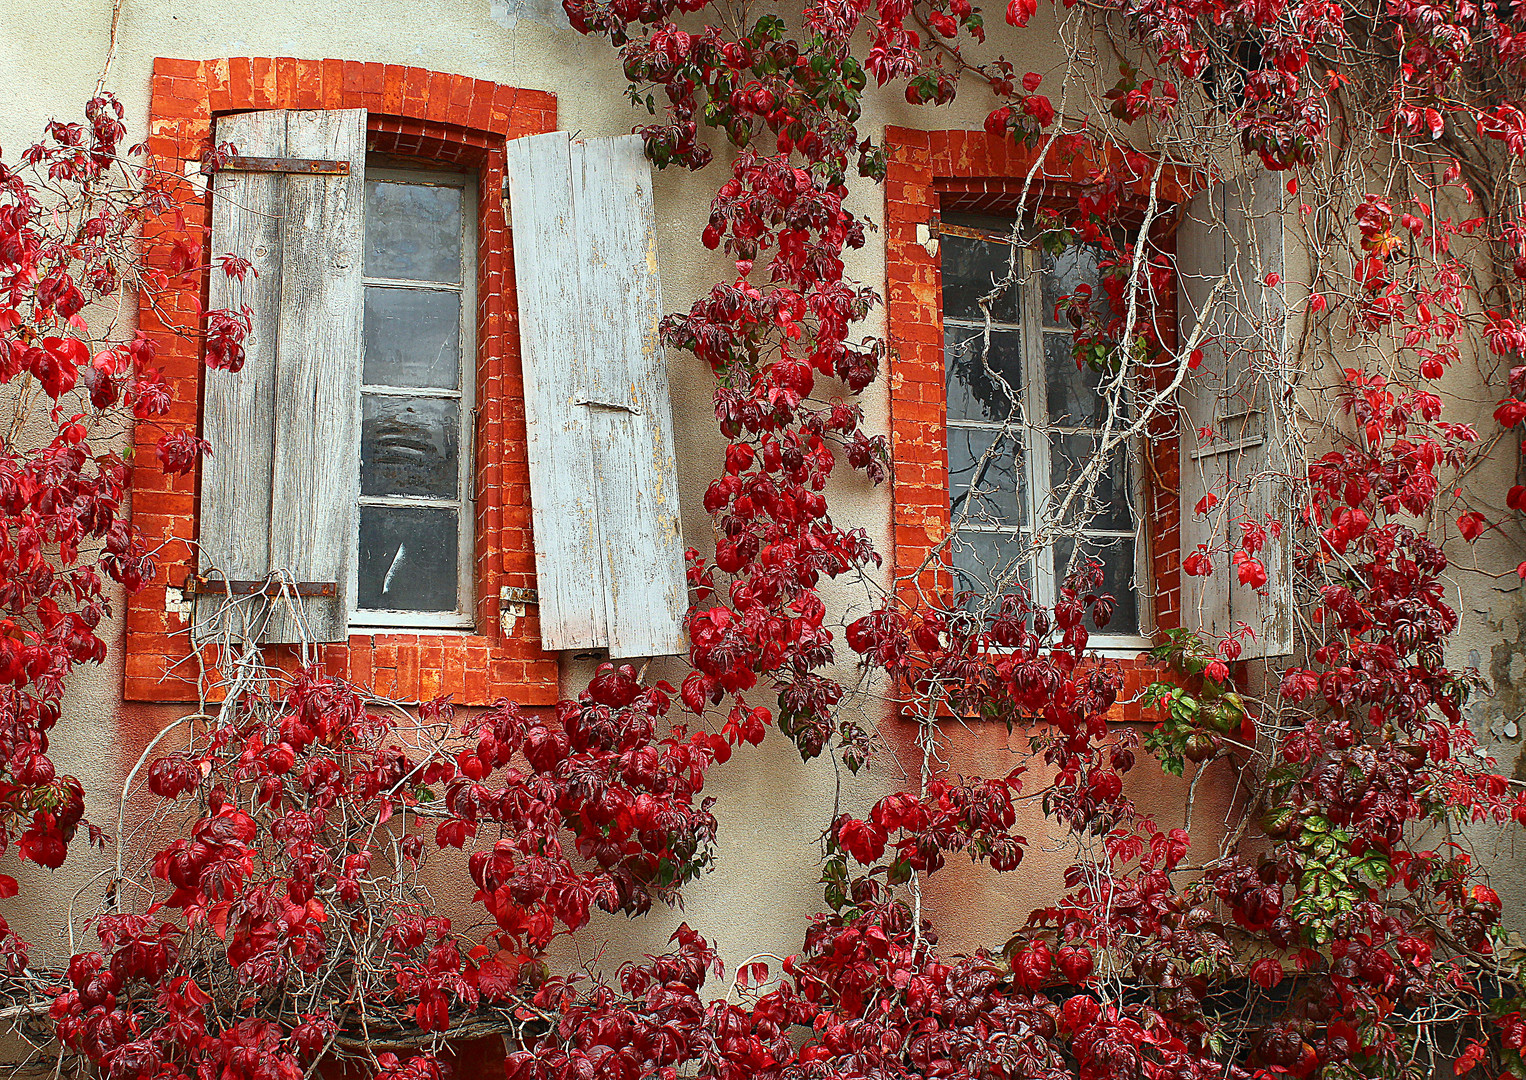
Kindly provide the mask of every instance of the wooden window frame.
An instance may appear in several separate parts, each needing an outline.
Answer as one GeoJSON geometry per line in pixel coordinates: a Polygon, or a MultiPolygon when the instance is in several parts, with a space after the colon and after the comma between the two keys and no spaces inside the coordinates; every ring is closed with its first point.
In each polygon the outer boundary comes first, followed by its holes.
{"type": "MultiPolygon", "coordinates": [[[[408,702],[450,695],[457,704],[484,705],[505,697],[531,707],[556,703],[560,660],[542,649],[536,607],[504,604],[505,595],[522,596],[536,585],[511,239],[501,196],[507,139],[556,130],[556,99],[547,93],[406,66],[333,60],[246,57],[209,60],[155,59],[152,73],[148,157],[184,212],[145,223],[146,236],[204,241],[211,200],[198,172],[218,115],[265,109],[368,109],[368,149],[376,154],[474,171],[478,183],[474,444],[474,565],[476,602],[472,627],[451,631],[356,629],[346,642],[315,647],[320,666],[381,697],[408,702]]],[[[181,589],[194,564],[198,478],[165,475],[154,452],[161,432],[198,425],[202,372],[199,333],[209,276],[190,281],[169,271],[167,242],[154,247],[170,289],[139,301],[139,324],[157,346],[157,362],[174,392],[169,415],[161,422],[138,422],[132,444],[132,518],[156,554],[156,576],[127,601],[124,701],[186,702],[219,697],[213,649],[192,650],[188,626],[191,605],[181,589]]],[[[267,645],[266,661],[290,671],[300,664],[299,648],[267,645]]]]}

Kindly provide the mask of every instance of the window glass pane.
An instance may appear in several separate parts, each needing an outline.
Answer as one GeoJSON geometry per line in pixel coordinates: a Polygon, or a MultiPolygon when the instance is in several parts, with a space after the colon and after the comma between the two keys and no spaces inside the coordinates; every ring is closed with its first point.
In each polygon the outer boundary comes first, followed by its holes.
{"type": "Polygon", "coordinates": [[[362,400],[361,491],[365,496],[407,495],[454,499],[458,497],[460,402],[454,399],[393,397],[366,394],[362,400]]]}
{"type": "Polygon", "coordinates": [[[1021,335],[1016,331],[992,331],[989,350],[985,346],[984,330],[955,326],[945,326],[946,395],[949,419],[1001,423],[1016,415],[1015,403],[1021,391],[1023,365],[1021,335]]]}
{"type": "Polygon", "coordinates": [[[1092,286],[1090,310],[1105,323],[1114,316],[1102,285],[1098,262],[1102,253],[1093,246],[1072,244],[1056,256],[1045,251],[1042,255],[1042,270],[1043,318],[1045,325],[1069,327],[1070,323],[1063,311],[1056,315],[1056,307],[1066,297],[1075,293],[1083,283],[1092,286]]]}
{"type": "Polygon", "coordinates": [[[974,592],[980,600],[1025,590],[1031,595],[1032,581],[1032,561],[1024,558],[1031,541],[1026,534],[962,531],[955,534],[950,544],[954,592],[974,592]]]}
{"type": "Polygon", "coordinates": [[[358,604],[359,608],[413,611],[454,611],[457,607],[458,523],[457,511],[450,509],[362,505],[360,513],[360,545],[358,580],[358,604]]]}
{"type": "Polygon", "coordinates": [[[365,290],[364,339],[364,383],[372,385],[457,389],[460,381],[460,293],[447,291],[369,286],[365,290]]]}
{"type": "Polygon", "coordinates": [[[1046,332],[1044,336],[1046,388],[1049,419],[1057,425],[1080,427],[1100,427],[1105,417],[1105,399],[1100,395],[1104,374],[1087,363],[1078,369],[1074,356],[1072,335],[1066,332],[1046,332]]]}
{"type": "MultiPolygon", "coordinates": [[[[1007,276],[1009,268],[1010,244],[944,234],[940,237],[939,250],[942,273],[942,296],[944,317],[984,320],[984,315],[978,300],[993,289],[996,283],[1007,276]]],[[[991,307],[991,318],[996,321],[1017,322],[1020,318],[1020,288],[1015,280],[991,307]]],[[[1020,252],[1017,267],[1021,277],[1022,261],[1020,252]]]]}
{"type": "MultiPolygon", "coordinates": [[[[1117,604],[1106,627],[1099,627],[1092,618],[1091,609],[1087,610],[1085,624],[1091,632],[1115,635],[1133,635],[1139,632],[1138,599],[1134,582],[1135,539],[1131,537],[1089,537],[1082,537],[1082,558],[1089,557],[1101,563],[1103,568],[1103,583],[1100,593],[1112,595],[1117,604]]],[[[1073,538],[1056,539],[1052,552],[1054,558],[1057,587],[1062,584],[1076,545],[1073,538]]]]}
{"type": "Polygon", "coordinates": [[[369,277],[396,278],[456,283],[461,281],[462,243],[462,188],[426,184],[374,180],[367,181],[365,275],[369,277]]]}
{"type": "MultiPolygon", "coordinates": [[[[1128,501],[1128,477],[1125,453],[1122,448],[1116,448],[1112,460],[1097,481],[1092,494],[1092,501],[1099,512],[1084,523],[1087,528],[1100,529],[1133,530],[1134,524],[1128,501]]],[[[1078,480],[1087,463],[1096,455],[1100,439],[1088,434],[1050,434],[1050,475],[1052,506],[1057,509],[1068,493],[1070,485],[1078,480]]],[[[1078,520],[1079,501],[1073,501],[1065,520],[1072,522],[1078,520]]]]}
{"type": "Polygon", "coordinates": [[[965,524],[998,525],[1014,526],[1026,522],[1026,483],[1020,448],[1015,445],[1016,434],[987,429],[949,427],[948,432],[949,469],[949,487],[952,519],[957,523],[963,513],[965,524]]]}

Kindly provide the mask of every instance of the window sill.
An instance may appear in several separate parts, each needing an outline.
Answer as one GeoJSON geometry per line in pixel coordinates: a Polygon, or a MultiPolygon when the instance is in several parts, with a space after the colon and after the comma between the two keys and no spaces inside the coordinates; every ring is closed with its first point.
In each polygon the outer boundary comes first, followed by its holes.
{"type": "Polygon", "coordinates": [[[1088,643],[1088,653],[1110,659],[1145,659],[1145,655],[1155,646],[1156,642],[1148,638],[1120,638],[1101,640],[1094,636],[1088,643]]]}
{"type": "MultiPolygon", "coordinates": [[[[538,621],[532,616],[520,619],[507,636],[489,636],[466,630],[356,628],[347,642],[316,646],[317,662],[329,676],[344,678],[373,697],[408,704],[449,696],[456,706],[487,706],[505,697],[529,708],[555,705],[559,688],[559,658],[541,650],[538,621]]],[[[192,650],[184,620],[173,616],[164,634],[137,634],[136,647],[128,651],[123,700],[151,702],[198,702],[200,674],[205,671],[205,684],[210,687],[218,681],[215,647],[205,646],[198,657],[192,650]]],[[[291,674],[300,667],[301,650],[292,646],[266,646],[265,662],[291,674]]],[[[221,693],[210,693],[209,700],[220,700],[221,693]]]]}

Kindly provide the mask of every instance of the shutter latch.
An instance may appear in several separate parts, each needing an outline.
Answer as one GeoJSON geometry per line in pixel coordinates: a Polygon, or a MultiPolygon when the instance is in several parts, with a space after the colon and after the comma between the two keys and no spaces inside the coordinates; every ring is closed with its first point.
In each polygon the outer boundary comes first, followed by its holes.
{"type": "Polygon", "coordinates": [[[578,399],[573,402],[574,405],[595,408],[607,409],[626,412],[633,415],[642,415],[643,411],[640,406],[615,402],[610,402],[588,399],[578,399]]]}

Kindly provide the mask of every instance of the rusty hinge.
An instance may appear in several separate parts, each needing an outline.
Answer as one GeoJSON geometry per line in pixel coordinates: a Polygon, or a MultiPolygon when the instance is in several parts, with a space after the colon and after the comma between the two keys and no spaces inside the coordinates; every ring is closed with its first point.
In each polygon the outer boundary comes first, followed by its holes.
{"type": "Polygon", "coordinates": [[[337,593],[337,584],[330,582],[298,582],[294,584],[277,580],[230,580],[192,575],[187,577],[182,590],[189,595],[230,596],[249,596],[260,594],[270,597],[277,597],[294,591],[298,597],[334,597],[337,593]]]}
{"type": "Polygon", "coordinates": [[[501,587],[499,597],[499,628],[505,636],[512,635],[519,620],[527,616],[530,605],[538,606],[538,592],[534,589],[507,587],[501,587]]]}
{"type": "Polygon", "coordinates": [[[349,161],[279,157],[253,157],[233,156],[225,158],[215,171],[208,162],[203,162],[201,169],[202,175],[210,175],[214,172],[254,172],[314,175],[347,175],[351,172],[349,161]]]}

